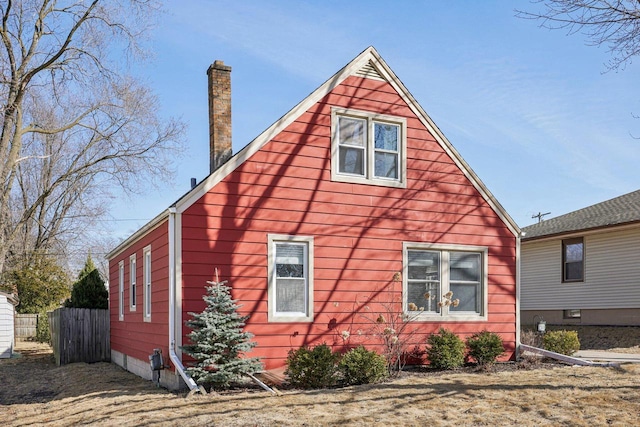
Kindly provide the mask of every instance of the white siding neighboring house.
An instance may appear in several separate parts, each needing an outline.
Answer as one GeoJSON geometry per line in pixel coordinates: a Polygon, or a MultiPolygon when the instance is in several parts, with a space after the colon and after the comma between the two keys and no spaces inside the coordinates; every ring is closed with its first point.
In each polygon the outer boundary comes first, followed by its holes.
{"type": "Polygon", "coordinates": [[[15,340],[14,337],[14,323],[15,307],[19,301],[11,294],[0,292],[0,358],[10,358],[12,354],[15,340]]]}
{"type": "Polygon", "coordinates": [[[541,316],[548,324],[617,325],[640,325],[640,190],[523,228],[526,235],[522,238],[521,255],[521,321],[524,326],[534,324],[534,316],[541,316]]]}

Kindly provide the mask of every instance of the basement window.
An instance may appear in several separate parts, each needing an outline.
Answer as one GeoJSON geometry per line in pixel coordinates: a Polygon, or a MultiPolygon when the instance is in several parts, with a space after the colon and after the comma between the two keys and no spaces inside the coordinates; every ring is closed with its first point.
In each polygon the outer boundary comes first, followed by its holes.
{"type": "Polygon", "coordinates": [[[406,119],[397,117],[334,107],[332,113],[332,180],[336,181],[406,188],[406,119]]]}
{"type": "Polygon", "coordinates": [[[570,309],[566,310],[563,310],[563,318],[566,319],[572,319],[581,318],[581,310],[579,309],[570,309]]]}

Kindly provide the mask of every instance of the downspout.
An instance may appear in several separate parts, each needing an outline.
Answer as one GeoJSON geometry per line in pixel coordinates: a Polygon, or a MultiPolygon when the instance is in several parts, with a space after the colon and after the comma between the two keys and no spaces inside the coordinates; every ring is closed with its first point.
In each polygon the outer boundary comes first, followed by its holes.
{"type": "Polygon", "coordinates": [[[521,282],[521,239],[526,233],[519,231],[516,236],[516,360],[520,359],[521,344],[521,327],[520,304],[520,294],[521,282]]]}
{"type": "Polygon", "coordinates": [[[177,284],[176,271],[176,208],[172,206],[169,210],[169,221],[168,225],[169,241],[169,357],[175,368],[191,391],[198,391],[199,389],[194,380],[187,374],[183,365],[176,352],[175,346],[176,346],[175,332],[176,316],[175,312],[176,302],[176,288],[177,284]]]}

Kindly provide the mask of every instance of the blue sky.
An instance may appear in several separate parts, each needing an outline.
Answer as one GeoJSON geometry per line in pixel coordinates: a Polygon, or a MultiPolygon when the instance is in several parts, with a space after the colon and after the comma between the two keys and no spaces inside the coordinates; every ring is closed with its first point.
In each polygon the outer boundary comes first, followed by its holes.
{"type": "Polygon", "coordinates": [[[516,18],[514,8],[533,10],[539,6],[525,1],[257,1],[176,0],[167,2],[166,11],[152,36],[153,62],[137,71],[159,96],[164,116],[179,116],[188,124],[187,151],[176,165],[178,172],[175,185],[149,191],[132,201],[123,196],[114,202],[114,236],[121,240],[166,208],[188,190],[191,176],[200,181],[208,174],[208,116],[206,68],[217,58],[232,66],[233,150],[238,151],[367,47],[372,44],[520,227],[535,223],[532,214],[550,212],[548,219],[640,188],[638,181],[640,158],[640,137],[640,104],[640,70],[635,63],[618,72],[604,72],[609,55],[605,47],[587,46],[585,37],[541,29],[538,22],[516,18]]]}

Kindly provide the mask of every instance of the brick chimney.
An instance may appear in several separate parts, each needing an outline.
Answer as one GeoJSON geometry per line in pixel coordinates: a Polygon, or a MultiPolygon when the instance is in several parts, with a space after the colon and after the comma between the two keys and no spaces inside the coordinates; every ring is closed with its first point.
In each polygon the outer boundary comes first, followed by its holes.
{"type": "Polygon", "coordinates": [[[224,64],[223,61],[217,60],[207,69],[208,81],[209,107],[210,142],[210,173],[212,173],[226,162],[232,156],[231,109],[231,67],[224,64]]]}

